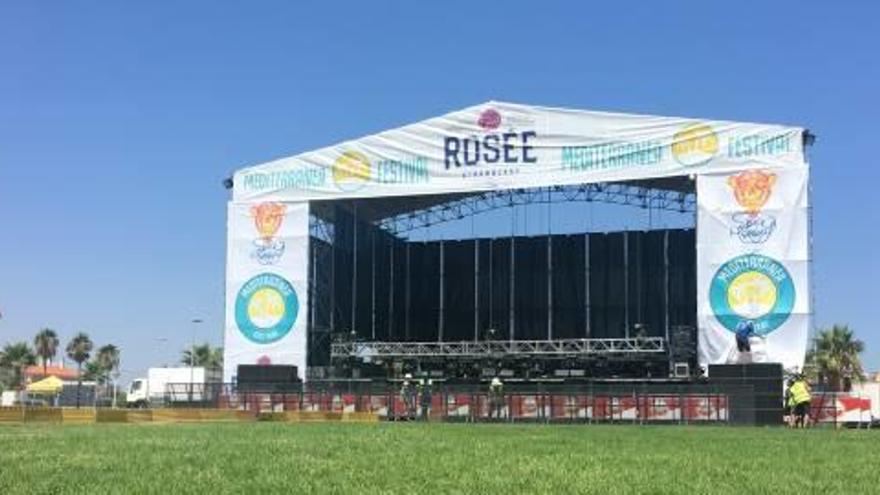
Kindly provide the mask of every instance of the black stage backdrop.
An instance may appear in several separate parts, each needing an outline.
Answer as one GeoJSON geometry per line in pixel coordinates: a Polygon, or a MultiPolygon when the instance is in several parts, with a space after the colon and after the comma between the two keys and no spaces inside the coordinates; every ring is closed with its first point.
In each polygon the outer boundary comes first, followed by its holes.
{"type": "Polygon", "coordinates": [[[418,242],[405,242],[367,223],[355,221],[355,216],[341,208],[336,210],[333,243],[312,239],[312,306],[308,314],[312,330],[354,334],[358,340],[400,341],[457,341],[493,338],[497,339],[536,340],[572,338],[608,338],[637,335],[636,324],[643,325],[648,336],[665,336],[668,328],[682,325],[696,326],[695,234],[693,230],[662,230],[418,242]]]}

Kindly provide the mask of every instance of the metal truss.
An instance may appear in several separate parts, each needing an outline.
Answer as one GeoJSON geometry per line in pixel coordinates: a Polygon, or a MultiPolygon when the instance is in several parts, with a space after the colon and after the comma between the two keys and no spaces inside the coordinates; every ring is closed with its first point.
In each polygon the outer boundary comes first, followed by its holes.
{"type": "Polygon", "coordinates": [[[310,215],[310,220],[309,224],[310,236],[329,243],[333,242],[335,234],[335,227],[332,222],[330,222],[325,219],[315,215],[310,215]]]}
{"type": "Polygon", "coordinates": [[[522,205],[573,202],[599,202],[679,212],[682,213],[695,211],[696,197],[693,193],[650,188],[618,183],[601,183],[539,188],[491,191],[433,206],[422,210],[410,212],[383,219],[379,222],[379,226],[395,235],[441,223],[459,219],[500,208],[522,205]]]}
{"type": "Polygon", "coordinates": [[[645,337],[643,338],[618,338],[572,339],[525,341],[473,341],[451,342],[337,342],[332,344],[331,357],[335,359],[343,358],[436,357],[485,357],[552,356],[564,357],[579,356],[615,356],[657,354],[666,354],[665,338],[661,337],[645,337]]]}

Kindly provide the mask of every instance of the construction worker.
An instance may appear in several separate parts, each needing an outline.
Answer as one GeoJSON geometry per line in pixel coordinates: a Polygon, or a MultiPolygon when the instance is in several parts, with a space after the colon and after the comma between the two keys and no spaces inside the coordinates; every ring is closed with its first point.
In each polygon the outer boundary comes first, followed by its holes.
{"type": "Polygon", "coordinates": [[[432,380],[428,379],[427,381],[423,380],[420,381],[419,399],[421,409],[420,418],[423,422],[428,420],[428,415],[432,397],[432,380]]]}
{"type": "Polygon", "coordinates": [[[489,389],[490,407],[489,416],[490,418],[500,419],[504,400],[503,395],[503,384],[499,377],[496,376],[491,380],[489,389]]]}
{"type": "Polygon", "coordinates": [[[809,412],[811,397],[810,388],[803,374],[798,374],[788,389],[789,399],[789,404],[793,406],[794,424],[792,425],[796,428],[805,428],[807,425],[806,417],[809,412]]]}
{"type": "Polygon", "coordinates": [[[417,393],[416,387],[412,382],[412,375],[408,373],[405,374],[403,383],[400,392],[401,399],[404,405],[406,418],[412,420],[415,416],[416,407],[415,400],[417,393]]]}
{"type": "Polygon", "coordinates": [[[738,323],[736,327],[735,335],[738,353],[747,353],[751,352],[750,337],[756,334],[755,327],[753,322],[749,320],[743,320],[738,323]]]}

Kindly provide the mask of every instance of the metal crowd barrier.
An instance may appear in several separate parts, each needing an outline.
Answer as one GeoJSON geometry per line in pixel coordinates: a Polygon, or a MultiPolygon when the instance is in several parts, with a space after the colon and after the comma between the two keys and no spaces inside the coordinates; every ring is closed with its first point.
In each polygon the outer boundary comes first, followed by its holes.
{"type": "Polygon", "coordinates": [[[166,396],[165,407],[196,407],[245,410],[258,412],[269,411],[362,412],[372,413],[389,420],[406,420],[421,419],[468,422],[495,421],[524,422],[543,422],[682,423],[726,423],[731,421],[730,386],[722,390],[707,384],[665,384],[650,386],[642,384],[506,384],[500,396],[491,394],[487,384],[468,385],[434,384],[428,394],[415,387],[409,396],[402,393],[400,383],[347,381],[343,382],[312,382],[284,390],[256,390],[242,389],[230,384],[196,385],[192,391],[187,384],[169,384],[166,396]]]}

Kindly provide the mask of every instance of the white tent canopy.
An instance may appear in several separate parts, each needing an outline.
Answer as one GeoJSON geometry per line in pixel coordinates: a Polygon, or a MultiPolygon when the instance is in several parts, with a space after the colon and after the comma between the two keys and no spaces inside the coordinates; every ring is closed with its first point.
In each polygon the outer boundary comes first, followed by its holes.
{"type": "Polygon", "coordinates": [[[802,128],[774,125],[599,112],[542,107],[491,101],[428,120],[237,171],[234,177],[233,201],[271,200],[284,201],[432,194],[619,181],[742,170],[759,167],[804,166],[802,128]]]}

